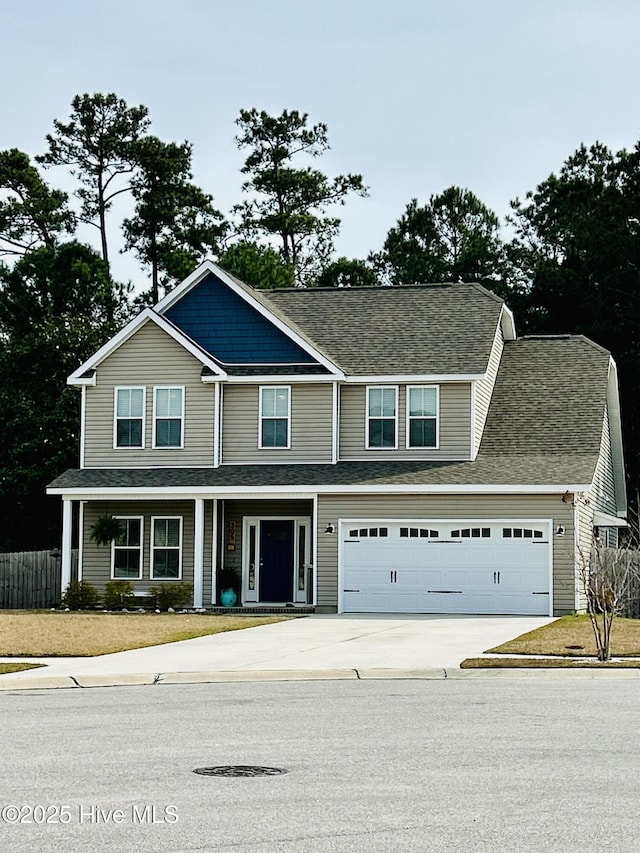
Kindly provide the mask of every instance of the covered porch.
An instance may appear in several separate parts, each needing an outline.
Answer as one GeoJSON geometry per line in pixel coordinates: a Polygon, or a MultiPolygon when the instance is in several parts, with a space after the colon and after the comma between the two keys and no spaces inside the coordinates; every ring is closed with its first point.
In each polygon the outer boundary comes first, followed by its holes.
{"type": "Polygon", "coordinates": [[[88,580],[101,592],[109,581],[122,579],[131,582],[137,595],[144,596],[157,585],[176,583],[190,584],[193,588],[192,608],[235,610],[246,612],[313,611],[317,598],[315,571],[317,547],[316,525],[317,501],[316,495],[229,495],[156,492],[142,495],[117,489],[108,494],[63,493],[62,574],[62,592],[72,580],[88,580]],[[91,539],[92,528],[98,518],[105,515],[121,520],[122,536],[107,546],[99,546],[91,539]],[[72,573],[71,553],[75,546],[79,551],[77,573],[72,573]],[[222,595],[228,589],[234,589],[235,601],[222,595]]]}

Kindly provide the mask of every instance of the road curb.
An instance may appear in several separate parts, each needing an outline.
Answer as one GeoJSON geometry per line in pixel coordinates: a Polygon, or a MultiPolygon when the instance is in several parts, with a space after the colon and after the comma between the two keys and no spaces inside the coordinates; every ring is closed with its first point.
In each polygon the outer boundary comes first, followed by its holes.
{"type": "Polygon", "coordinates": [[[154,673],[33,677],[26,679],[0,677],[0,692],[57,689],[76,689],[104,687],[196,684],[215,683],[325,681],[345,680],[352,681],[408,680],[433,681],[497,678],[531,679],[541,675],[554,678],[610,678],[639,679],[638,669],[550,668],[478,668],[462,669],[455,667],[423,669],[393,669],[371,668],[299,670],[270,670],[154,673]]]}
{"type": "Polygon", "coordinates": [[[53,689],[78,688],[72,676],[45,676],[31,679],[7,678],[0,676],[0,691],[15,690],[30,690],[53,689]]]}

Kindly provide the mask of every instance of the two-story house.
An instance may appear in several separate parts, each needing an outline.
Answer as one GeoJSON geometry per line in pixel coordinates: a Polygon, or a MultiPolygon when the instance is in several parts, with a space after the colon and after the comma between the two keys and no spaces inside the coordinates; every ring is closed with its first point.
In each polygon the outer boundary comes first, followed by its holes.
{"type": "Polygon", "coordinates": [[[218,604],[220,570],[232,568],[239,577],[241,607],[292,605],[330,612],[561,614],[581,608],[580,565],[589,555],[594,531],[612,542],[624,519],[626,502],[616,366],[608,353],[582,336],[517,338],[512,313],[500,299],[474,283],[387,288],[255,290],[207,262],[154,307],[144,310],[68,379],[82,392],[80,468],[63,473],[47,490],[63,498],[63,588],[71,578],[72,526],[79,516],[79,576],[101,588],[109,579],[131,579],[137,590],[182,581],[193,584],[195,608],[218,604]],[[95,519],[105,514],[119,518],[121,534],[109,547],[96,547],[89,535],[95,519]]]}

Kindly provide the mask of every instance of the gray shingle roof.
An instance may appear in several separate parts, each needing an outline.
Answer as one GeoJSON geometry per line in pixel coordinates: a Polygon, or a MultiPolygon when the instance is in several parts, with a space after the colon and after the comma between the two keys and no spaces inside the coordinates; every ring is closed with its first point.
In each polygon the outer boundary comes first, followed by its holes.
{"type": "Polygon", "coordinates": [[[212,489],[277,487],[324,488],[335,486],[371,487],[390,485],[416,487],[416,491],[425,491],[431,486],[456,485],[460,486],[505,485],[549,485],[588,484],[593,476],[595,461],[593,455],[551,456],[518,455],[513,457],[488,457],[471,462],[433,463],[397,462],[342,462],[335,465],[289,465],[223,466],[218,468],[99,469],[68,470],[50,484],[50,488],[78,490],[100,488],[208,488],[212,489]]]}
{"type": "Polygon", "coordinates": [[[558,336],[524,338],[506,343],[489,411],[480,449],[480,456],[532,454],[599,454],[603,420],[607,397],[607,383],[610,357],[607,351],[582,336],[558,336]]]}
{"type": "Polygon", "coordinates": [[[479,285],[461,283],[402,287],[301,289],[261,291],[262,299],[288,318],[348,375],[423,374],[476,374],[485,372],[502,306],[501,300],[479,285]]]}

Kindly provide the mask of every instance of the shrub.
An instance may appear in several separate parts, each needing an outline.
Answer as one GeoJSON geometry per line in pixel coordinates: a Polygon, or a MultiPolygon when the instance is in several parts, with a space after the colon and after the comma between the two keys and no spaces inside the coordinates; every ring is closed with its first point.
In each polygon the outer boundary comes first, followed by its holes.
{"type": "Polygon", "coordinates": [[[192,603],[193,599],[193,585],[186,583],[169,583],[159,586],[151,587],[148,594],[155,599],[156,607],[162,610],[166,610],[171,607],[174,608],[192,603]]]}
{"type": "Polygon", "coordinates": [[[86,580],[70,582],[63,595],[61,603],[63,607],[67,607],[71,610],[84,610],[95,609],[98,605],[100,601],[100,597],[94,586],[86,580]]]}
{"type": "Polygon", "coordinates": [[[125,608],[130,608],[135,605],[134,586],[132,582],[127,580],[112,580],[106,584],[103,599],[104,607],[108,610],[119,610],[125,608]]]}

